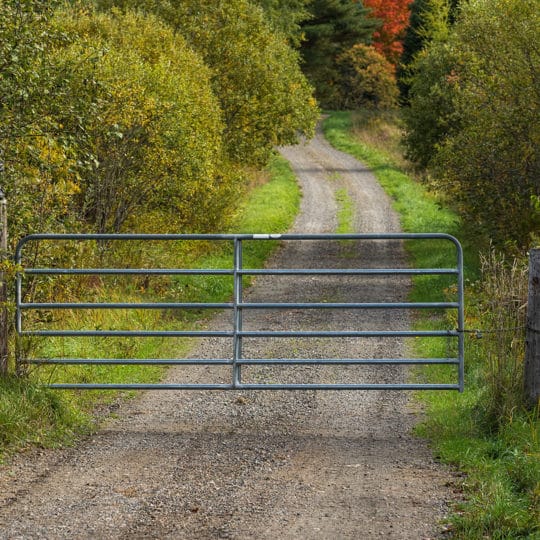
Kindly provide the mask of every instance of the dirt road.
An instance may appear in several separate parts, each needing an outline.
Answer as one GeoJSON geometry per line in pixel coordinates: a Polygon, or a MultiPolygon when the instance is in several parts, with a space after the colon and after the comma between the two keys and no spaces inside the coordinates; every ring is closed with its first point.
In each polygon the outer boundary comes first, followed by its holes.
{"type": "MultiPolygon", "coordinates": [[[[434,463],[426,443],[409,435],[416,418],[403,392],[272,392],[148,392],[120,407],[116,419],[108,421],[103,430],[73,449],[17,457],[11,465],[0,469],[0,538],[33,538],[308,539],[437,538],[449,495],[450,473],[434,463]]],[[[336,190],[346,190],[355,204],[355,225],[359,232],[399,231],[399,223],[385,194],[362,164],[330,148],[319,134],[310,144],[282,150],[295,169],[303,191],[302,209],[293,230],[299,233],[332,232],[336,226],[336,190]]],[[[248,293],[252,300],[290,301],[325,297],[336,302],[361,297],[364,301],[405,299],[407,282],[362,281],[346,278],[338,283],[323,276],[271,284],[260,278],[248,293]]],[[[343,264],[380,266],[404,264],[399,244],[364,245],[360,250],[344,244],[327,245],[312,242],[302,246],[287,244],[275,256],[271,265],[336,267],[343,264]]],[[[408,327],[407,314],[383,312],[333,312],[281,313],[257,310],[247,326],[277,329],[305,328],[333,329],[408,327]]],[[[323,340],[311,342],[260,339],[245,344],[247,355],[339,357],[404,354],[399,340],[323,340]]],[[[275,369],[254,370],[250,377],[293,380],[331,380],[344,376],[328,368],[314,371],[302,366],[283,374],[275,369]]],[[[397,367],[364,371],[362,381],[402,381],[407,375],[397,367]]],[[[198,381],[221,376],[202,367],[186,371],[169,370],[168,379],[198,381]]],[[[207,339],[192,355],[220,357],[221,342],[207,339]]],[[[224,313],[211,322],[216,329],[228,322],[224,313]]]]}

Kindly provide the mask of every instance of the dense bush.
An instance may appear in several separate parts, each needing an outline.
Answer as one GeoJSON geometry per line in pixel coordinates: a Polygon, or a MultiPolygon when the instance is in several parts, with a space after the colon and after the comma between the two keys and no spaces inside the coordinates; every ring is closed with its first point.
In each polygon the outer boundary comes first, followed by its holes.
{"type": "Polygon", "coordinates": [[[449,133],[452,127],[457,128],[457,119],[454,113],[455,110],[451,74],[456,62],[453,52],[445,41],[437,41],[419,55],[415,63],[416,76],[412,78],[412,83],[409,93],[410,106],[402,110],[406,128],[404,139],[407,157],[421,167],[428,167],[436,154],[438,147],[449,133]]]}
{"type": "Polygon", "coordinates": [[[180,23],[179,28],[202,55],[215,74],[214,81],[215,91],[221,102],[226,122],[226,142],[230,154],[235,160],[259,164],[266,163],[274,146],[297,142],[299,134],[312,135],[318,111],[311,89],[300,70],[298,56],[265,21],[261,11],[253,7],[245,0],[233,0],[219,3],[219,8],[213,0],[190,0],[181,4],[177,11],[180,23]]]}
{"type": "Polygon", "coordinates": [[[224,135],[228,154],[234,161],[246,164],[260,165],[266,163],[274,146],[297,142],[300,134],[311,135],[318,115],[318,109],[310,87],[300,70],[298,54],[288,44],[282,34],[276,33],[265,19],[263,10],[245,0],[230,0],[226,2],[216,2],[212,0],[189,0],[172,3],[159,0],[149,5],[145,0],[101,0],[100,4],[104,9],[112,5],[153,11],[174,28],[203,58],[206,64],[211,68],[213,89],[220,102],[226,127],[224,135]]]}
{"type": "Polygon", "coordinates": [[[337,57],[336,62],[337,68],[340,74],[338,93],[340,99],[339,108],[344,109],[369,108],[385,109],[394,107],[397,103],[398,92],[393,67],[385,57],[370,46],[358,44],[337,57]]]}
{"type": "Polygon", "coordinates": [[[238,184],[225,161],[221,141],[223,126],[218,102],[211,89],[208,70],[198,56],[188,48],[184,40],[153,16],[130,13],[99,14],[74,12],[60,12],[56,21],[73,39],[71,46],[58,49],[58,55],[82,57],[86,51],[92,51],[95,60],[87,65],[87,79],[93,75],[97,82],[93,90],[97,109],[85,126],[89,153],[94,156],[94,162],[81,176],[81,191],[78,198],[83,216],[90,220],[98,232],[121,231],[125,224],[140,231],[155,228],[177,232],[206,231],[218,226],[223,215],[222,209],[229,204],[238,184]],[[163,217],[151,225],[145,218],[148,213],[163,217]]]}
{"type": "MultiPolygon", "coordinates": [[[[97,14],[89,1],[72,2],[70,7],[38,0],[7,0],[0,5],[0,159],[6,168],[1,183],[11,202],[10,237],[15,239],[34,231],[93,230],[98,231],[143,230],[200,231],[221,229],[243,186],[245,165],[265,163],[274,145],[295,142],[300,134],[312,134],[318,110],[310,89],[298,66],[299,58],[282,34],[275,34],[262,9],[243,0],[220,3],[198,0],[180,3],[156,2],[151,6],[156,15],[106,9],[97,14]]],[[[280,14],[277,2],[263,2],[268,13],[280,14]]],[[[146,7],[148,3],[128,0],[117,4],[146,7]]],[[[299,1],[293,11],[300,18],[304,2],[299,1]]]]}
{"type": "Polygon", "coordinates": [[[540,29],[540,0],[477,0],[462,5],[457,20],[450,33],[447,43],[434,42],[419,59],[411,90],[411,107],[406,116],[408,132],[406,139],[410,156],[421,165],[427,165],[433,173],[434,182],[451,200],[466,219],[500,245],[508,241],[520,247],[528,246],[537,233],[540,223],[539,199],[540,195],[540,52],[536,44],[540,29]]]}
{"type": "Polygon", "coordinates": [[[1,183],[10,201],[10,236],[14,241],[30,232],[92,230],[100,232],[125,230],[202,231],[219,229],[243,182],[243,175],[230,165],[223,146],[224,125],[219,103],[212,90],[209,70],[183,39],[155,17],[131,13],[97,14],[86,8],[65,8],[55,12],[51,4],[32,1],[20,2],[14,0],[0,5],[0,83],[1,87],[0,128],[0,153],[6,168],[1,183]]]}
{"type": "Polygon", "coordinates": [[[540,191],[540,52],[537,45],[540,32],[540,0],[478,0],[462,7],[460,19],[456,25],[452,46],[461,59],[452,76],[454,80],[454,104],[460,125],[444,142],[436,158],[436,171],[444,188],[458,204],[464,214],[499,243],[508,240],[525,247],[530,243],[532,235],[538,232],[540,224],[540,212],[537,204],[540,191]]]}
{"type": "Polygon", "coordinates": [[[71,210],[72,197],[79,189],[73,173],[76,161],[72,151],[74,145],[64,130],[59,118],[86,107],[82,102],[67,100],[67,79],[77,72],[77,64],[57,61],[45,53],[59,37],[51,27],[50,22],[55,2],[24,0],[5,0],[0,5],[0,158],[5,170],[0,175],[0,183],[10,201],[9,235],[13,243],[23,234],[40,230],[62,230],[75,224],[71,210]]]}
{"type": "Polygon", "coordinates": [[[416,70],[415,62],[424,49],[435,39],[441,40],[441,33],[447,34],[458,12],[460,0],[414,0],[409,5],[410,11],[409,24],[404,33],[403,48],[397,70],[398,82],[403,103],[408,103],[408,97],[411,81],[410,74],[416,70]]]}

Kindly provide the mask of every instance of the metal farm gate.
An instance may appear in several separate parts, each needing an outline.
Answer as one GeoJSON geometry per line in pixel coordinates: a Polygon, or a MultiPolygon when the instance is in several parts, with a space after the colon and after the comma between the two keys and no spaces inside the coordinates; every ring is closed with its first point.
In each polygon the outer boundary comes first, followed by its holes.
{"type": "Polygon", "coordinates": [[[461,246],[454,237],[444,234],[322,234],[308,235],[294,234],[276,235],[254,234],[199,235],[77,234],[34,234],[21,239],[16,250],[16,262],[20,269],[16,284],[16,327],[20,342],[17,362],[20,367],[35,365],[62,366],[159,365],[223,366],[229,373],[226,382],[157,384],[137,383],[129,384],[81,382],[48,383],[51,388],[76,389],[166,389],[171,390],[194,389],[218,390],[239,389],[262,390],[272,389],[285,390],[362,390],[379,389],[402,390],[464,390],[464,322],[463,263],[461,246]],[[436,250],[443,243],[451,243],[454,263],[437,268],[245,268],[243,262],[244,245],[249,242],[276,241],[285,242],[369,242],[394,241],[431,242],[436,250]],[[318,279],[323,276],[337,280],[350,276],[366,279],[370,276],[380,276],[391,281],[403,276],[425,276],[446,275],[452,284],[443,288],[452,290],[453,298],[449,302],[441,289],[437,302],[365,302],[352,300],[348,302],[317,301],[288,303],[246,301],[242,286],[245,276],[288,276],[292,279],[318,279]],[[66,302],[25,302],[28,289],[36,279],[82,278],[88,281],[133,276],[137,279],[153,276],[166,276],[173,280],[188,276],[213,277],[233,280],[232,301],[215,303],[197,302],[144,302],[134,303],[90,301],[66,302]],[[59,251],[64,244],[82,246],[90,241],[114,246],[119,242],[135,243],[142,242],[207,242],[232,243],[230,264],[223,268],[133,268],[111,267],[89,268],[77,267],[61,268],[27,261],[31,253],[33,261],[40,242],[53,243],[59,251]],[[307,310],[383,310],[425,310],[454,311],[454,327],[440,330],[397,330],[389,328],[370,330],[359,328],[353,331],[244,329],[245,314],[253,310],[266,310],[303,312],[307,310]],[[343,339],[411,338],[444,339],[449,343],[446,358],[308,358],[250,358],[243,353],[243,341],[254,338],[343,339]],[[228,358],[93,358],[64,356],[51,346],[55,353],[50,357],[33,358],[23,352],[25,339],[48,340],[90,338],[221,338],[231,343],[228,358]],[[320,383],[243,382],[242,371],[245,366],[322,366],[439,365],[453,365],[454,382],[436,384],[412,383],[360,383],[356,382],[320,383]],[[45,313],[54,314],[56,309],[76,312],[91,310],[227,310],[232,314],[230,327],[222,330],[128,329],[116,330],[97,328],[57,328],[47,317],[39,318],[36,314],[45,313]]]}

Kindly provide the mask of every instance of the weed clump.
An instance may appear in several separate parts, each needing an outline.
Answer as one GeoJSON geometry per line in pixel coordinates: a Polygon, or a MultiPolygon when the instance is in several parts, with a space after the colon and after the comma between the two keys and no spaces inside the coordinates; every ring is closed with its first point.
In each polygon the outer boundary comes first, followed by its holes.
{"type": "Polygon", "coordinates": [[[480,339],[470,340],[468,359],[472,367],[470,372],[481,391],[477,406],[479,424],[488,432],[498,431],[501,427],[511,421],[516,412],[524,407],[523,380],[523,369],[525,349],[525,336],[527,293],[527,266],[524,261],[516,259],[510,261],[502,254],[492,250],[481,256],[481,280],[474,285],[473,305],[469,307],[468,319],[481,328],[480,339]]]}

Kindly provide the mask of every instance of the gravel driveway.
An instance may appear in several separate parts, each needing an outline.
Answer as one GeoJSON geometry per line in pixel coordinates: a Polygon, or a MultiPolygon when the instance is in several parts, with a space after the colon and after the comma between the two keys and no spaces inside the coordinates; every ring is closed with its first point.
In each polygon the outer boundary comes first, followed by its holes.
{"type": "MultiPolygon", "coordinates": [[[[435,463],[425,442],[409,435],[417,416],[405,393],[373,391],[187,392],[147,392],[119,407],[116,418],[108,421],[102,430],[75,448],[22,455],[0,470],[0,538],[33,538],[308,539],[437,538],[442,530],[440,523],[451,495],[451,473],[435,463]]],[[[292,232],[333,232],[336,226],[336,190],[346,190],[355,205],[355,222],[358,232],[399,232],[399,222],[387,198],[371,174],[359,161],[334,150],[318,135],[310,144],[281,149],[296,171],[303,193],[302,209],[292,232]]],[[[257,280],[248,293],[250,301],[345,301],[357,298],[367,302],[405,299],[408,281],[349,278],[310,277],[257,280]]],[[[406,264],[398,243],[332,244],[291,242],[281,248],[269,265],[305,267],[371,266],[376,267],[406,264]]],[[[244,328],[287,329],[408,329],[407,314],[381,311],[360,312],[310,311],[300,313],[256,310],[244,328]]],[[[262,339],[245,341],[245,356],[352,357],[394,357],[406,354],[399,339],[355,339],[282,340],[262,339]]],[[[294,369],[254,368],[246,373],[247,380],[327,381],[354,380],[373,382],[405,381],[406,373],[400,368],[311,368],[300,366],[294,369]]],[[[220,369],[185,367],[168,371],[168,381],[203,381],[224,376],[220,369]]],[[[219,339],[209,339],[200,344],[192,355],[218,357],[226,354],[219,339]]],[[[229,323],[228,316],[220,313],[210,324],[217,329],[229,323]]]]}

